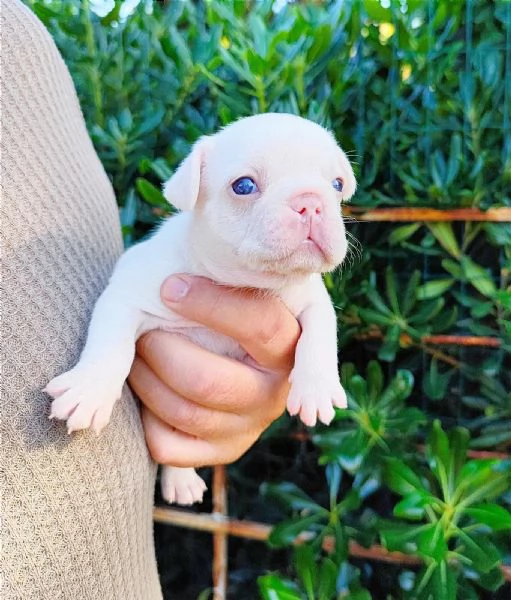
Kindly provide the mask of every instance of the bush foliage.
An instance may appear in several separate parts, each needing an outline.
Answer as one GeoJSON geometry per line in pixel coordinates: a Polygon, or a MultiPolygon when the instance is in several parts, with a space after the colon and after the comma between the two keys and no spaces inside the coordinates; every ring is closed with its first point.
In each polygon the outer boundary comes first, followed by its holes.
{"type": "MultiPolygon", "coordinates": [[[[304,599],[471,599],[504,593],[501,562],[510,556],[510,459],[474,456],[474,449],[507,451],[511,442],[511,223],[461,222],[358,223],[348,222],[353,251],[346,267],[324,278],[338,311],[341,374],[350,403],[331,426],[296,435],[298,424],[284,416],[231,471],[230,499],[234,516],[277,523],[269,539],[273,550],[231,542],[231,598],[304,599]],[[421,558],[421,564],[384,567],[376,561],[349,558],[352,542],[366,546],[376,544],[421,558]],[[436,345],[430,339],[439,334],[491,337],[492,347],[436,345]],[[291,551],[294,540],[306,531],[308,542],[291,551]]],[[[364,0],[283,2],[222,0],[161,2],[141,1],[131,12],[123,2],[32,0],[28,3],[50,29],[71,71],[93,141],[116,190],[126,243],[131,245],[171,210],[159,189],[197,138],[237,118],[264,111],[295,112],[330,127],[354,161],[360,187],[352,203],[365,207],[398,206],[489,208],[511,206],[511,3],[506,1],[364,0]]],[[[193,546],[197,565],[183,565],[173,536],[156,529],[162,584],[181,598],[190,598],[208,584],[205,545],[193,546]]],[[[194,543],[184,534],[182,545],[194,543]]]]}

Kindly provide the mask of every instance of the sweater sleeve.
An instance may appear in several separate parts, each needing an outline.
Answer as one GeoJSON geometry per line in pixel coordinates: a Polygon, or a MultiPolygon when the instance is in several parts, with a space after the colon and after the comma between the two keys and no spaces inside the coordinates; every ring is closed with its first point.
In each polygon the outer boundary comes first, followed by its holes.
{"type": "Polygon", "coordinates": [[[1,237],[3,250],[2,387],[2,446],[3,526],[2,539],[3,598],[25,600],[155,600],[161,598],[154,551],[152,513],[155,468],[146,449],[137,404],[127,388],[117,405],[110,424],[99,437],[88,431],[66,436],[65,424],[48,421],[49,398],[40,391],[52,377],[72,366],[80,354],[93,304],[105,285],[122,248],[118,215],[112,188],[88,137],[71,78],[49,34],[31,12],[17,0],[1,0],[2,41],[2,179],[1,237]]]}

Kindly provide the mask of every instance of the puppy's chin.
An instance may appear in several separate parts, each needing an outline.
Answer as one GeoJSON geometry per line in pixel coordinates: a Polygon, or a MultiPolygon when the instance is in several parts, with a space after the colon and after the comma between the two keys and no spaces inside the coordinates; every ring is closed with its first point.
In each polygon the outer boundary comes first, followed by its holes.
{"type": "Polygon", "coordinates": [[[287,276],[302,276],[317,273],[325,273],[333,270],[343,262],[347,250],[339,248],[335,252],[321,248],[312,241],[306,240],[294,249],[285,251],[277,251],[269,249],[247,253],[245,256],[238,255],[250,270],[270,275],[287,276]]]}

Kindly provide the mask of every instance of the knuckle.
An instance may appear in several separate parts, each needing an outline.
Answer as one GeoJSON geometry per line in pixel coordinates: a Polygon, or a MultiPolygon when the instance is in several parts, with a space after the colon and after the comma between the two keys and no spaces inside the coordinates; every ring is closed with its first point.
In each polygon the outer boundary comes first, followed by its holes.
{"type": "Polygon", "coordinates": [[[186,430],[195,436],[205,440],[214,438],[218,427],[218,419],[208,410],[201,406],[191,401],[186,404],[186,407],[180,416],[184,427],[186,423],[186,430]]]}
{"type": "Polygon", "coordinates": [[[219,383],[216,378],[207,373],[202,372],[193,382],[193,396],[206,400],[213,400],[217,399],[220,393],[220,388],[219,383]]]}
{"type": "Polygon", "coordinates": [[[149,453],[151,457],[156,463],[161,464],[167,464],[172,462],[172,458],[169,452],[169,446],[164,444],[158,439],[150,436],[146,436],[146,442],[149,453]]]}
{"type": "Polygon", "coordinates": [[[152,355],[154,351],[157,338],[157,335],[155,331],[150,331],[139,338],[136,343],[136,350],[138,355],[145,358],[152,355]]]}
{"type": "Polygon", "coordinates": [[[203,411],[200,406],[190,401],[186,405],[186,407],[181,416],[183,420],[192,431],[196,432],[203,431],[204,423],[205,419],[204,418],[203,411]]]}
{"type": "Polygon", "coordinates": [[[275,310],[268,310],[260,321],[258,326],[258,330],[256,336],[260,343],[266,346],[270,345],[280,338],[285,330],[285,324],[284,313],[276,307],[275,310]]]}

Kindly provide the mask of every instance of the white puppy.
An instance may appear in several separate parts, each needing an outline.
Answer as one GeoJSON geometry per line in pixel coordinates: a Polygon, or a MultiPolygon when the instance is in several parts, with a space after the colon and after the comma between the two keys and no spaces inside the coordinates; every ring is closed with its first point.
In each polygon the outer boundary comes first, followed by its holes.
{"type": "MultiPolygon", "coordinates": [[[[247,355],[235,341],[184,319],[167,308],[160,299],[160,286],[168,275],[179,272],[204,276],[223,284],[264,289],[279,295],[297,318],[303,331],[297,345],[287,406],[291,415],[299,414],[305,425],[314,426],[317,418],[328,425],[334,415],[333,406],[346,407],[346,396],[339,382],[337,360],[336,315],[319,273],[332,270],[344,260],[347,244],[340,203],[353,195],[357,183],[349,162],[331,134],[318,125],[297,116],[271,113],[248,117],[235,122],[214,135],[201,138],[164,188],[165,197],[183,212],[165,221],[151,238],[131,248],[120,258],[108,285],[95,306],[85,347],[77,365],[69,371],[53,379],[45,389],[53,398],[50,418],[67,420],[68,432],[90,428],[99,433],[109,422],[114,404],[119,397],[133,360],[137,338],[149,330],[158,328],[180,333],[213,352],[242,360],[247,355]]],[[[164,498],[170,502],[190,503],[201,500],[206,486],[193,469],[165,467],[162,479],[164,498]]]]}

